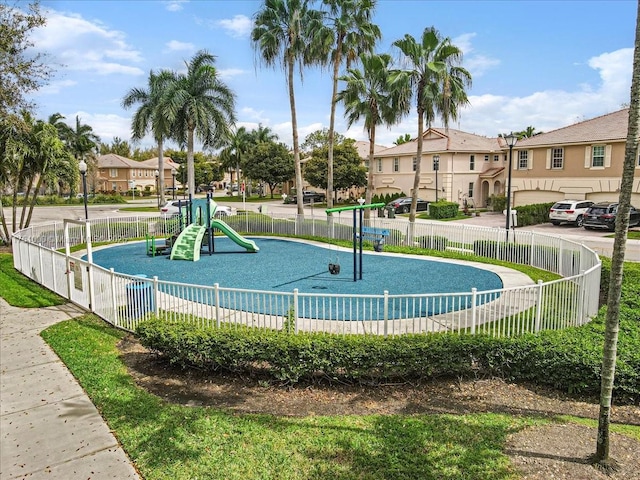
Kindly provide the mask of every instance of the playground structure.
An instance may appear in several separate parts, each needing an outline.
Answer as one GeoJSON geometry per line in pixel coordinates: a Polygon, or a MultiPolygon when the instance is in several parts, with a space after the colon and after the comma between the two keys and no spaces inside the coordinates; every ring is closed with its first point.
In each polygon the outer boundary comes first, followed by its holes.
{"type": "Polygon", "coordinates": [[[179,206],[180,212],[178,216],[179,232],[166,239],[164,245],[157,245],[154,233],[150,232],[146,237],[146,253],[151,256],[169,254],[171,260],[178,260],[199,261],[204,241],[207,245],[207,253],[210,255],[215,252],[214,229],[219,230],[237,244],[253,254],[260,250],[255,242],[242,236],[222,220],[214,216],[218,206],[209,194],[206,199],[193,199],[190,195],[188,203],[179,206]]]}
{"type": "MultiPolygon", "coordinates": [[[[353,211],[352,237],[353,239],[353,281],[362,280],[362,274],[363,256],[362,251],[363,243],[363,239],[372,240],[376,252],[382,251],[385,240],[389,235],[390,230],[363,226],[363,213],[364,209],[384,208],[385,203],[367,204],[362,204],[356,205],[332,208],[325,211],[328,214],[345,211],[353,211]],[[358,216],[356,212],[360,212],[358,216]]],[[[340,273],[340,265],[336,263],[329,263],[328,267],[330,274],[335,275],[340,273]]]]}

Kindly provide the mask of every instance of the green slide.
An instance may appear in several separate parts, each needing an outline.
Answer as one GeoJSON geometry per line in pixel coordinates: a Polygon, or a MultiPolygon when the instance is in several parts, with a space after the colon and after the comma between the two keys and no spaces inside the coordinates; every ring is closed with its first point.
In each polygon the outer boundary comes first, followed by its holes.
{"type": "Polygon", "coordinates": [[[214,218],[211,222],[211,227],[219,229],[233,241],[237,244],[244,248],[248,251],[254,253],[259,251],[259,248],[253,240],[247,239],[239,234],[231,227],[227,224],[221,220],[214,218]]]}
{"type": "Polygon", "coordinates": [[[202,240],[207,228],[196,224],[191,224],[182,231],[177,238],[172,248],[170,258],[172,260],[183,260],[198,261],[200,258],[200,253],[202,240]]]}

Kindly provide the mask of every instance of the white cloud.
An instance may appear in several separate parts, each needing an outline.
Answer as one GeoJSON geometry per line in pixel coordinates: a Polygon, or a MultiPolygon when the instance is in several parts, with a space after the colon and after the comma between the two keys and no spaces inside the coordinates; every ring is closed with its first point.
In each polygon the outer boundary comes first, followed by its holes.
{"type": "Polygon", "coordinates": [[[215,25],[221,27],[231,36],[235,38],[240,38],[248,36],[253,26],[252,20],[248,17],[244,15],[237,15],[230,19],[225,19],[215,22],[215,25]]]}
{"type": "Polygon", "coordinates": [[[241,69],[235,68],[230,68],[228,69],[221,69],[217,71],[221,79],[226,80],[230,79],[230,78],[245,74],[245,71],[241,69]]]}
{"type": "Polygon", "coordinates": [[[90,21],[76,14],[69,14],[48,10],[46,12],[47,22],[45,26],[35,31],[33,37],[35,48],[41,51],[47,51],[55,62],[63,64],[66,70],[93,71],[101,75],[110,74],[139,75],[143,71],[128,64],[141,62],[142,58],[139,51],[127,44],[125,34],[119,31],[110,29],[98,21],[90,21]]]}
{"type": "Polygon", "coordinates": [[[113,114],[93,114],[83,111],[76,111],[76,112],[64,114],[67,123],[75,127],[75,119],[77,115],[83,124],[91,125],[94,133],[99,136],[102,142],[111,143],[114,137],[118,137],[129,141],[131,133],[130,127],[131,125],[131,118],[113,114]]]}
{"type": "Polygon", "coordinates": [[[33,93],[34,96],[59,94],[66,88],[72,87],[77,85],[77,82],[72,80],[63,80],[61,81],[54,81],[49,84],[42,87],[37,91],[33,93]]]}
{"type": "Polygon", "coordinates": [[[172,40],[166,43],[166,48],[165,52],[184,51],[191,51],[195,50],[194,44],[186,42],[181,42],[176,40],[172,40]]]}
{"type": "Polygon", "coordinates": [[[452,39],[451,43],[461,49],[465,54],[470,54],[473,50],[472,44],[472,40],[476,35],[476,33],[466,33],[452,39]]]}
{"type": "Polygon", "coordinates": [[[188,3],[188,0],[168,0],[164,2],[166,10],[171,11],[173,12],[182,10],[185,3],[188,3]]]}

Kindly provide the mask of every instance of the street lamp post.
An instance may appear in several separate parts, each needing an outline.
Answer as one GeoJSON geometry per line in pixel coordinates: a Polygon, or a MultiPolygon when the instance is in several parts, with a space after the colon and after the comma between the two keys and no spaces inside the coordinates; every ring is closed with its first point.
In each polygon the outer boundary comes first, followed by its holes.
{"type": "Polygon", "coordinates": [[[506,238],[507,244],[509,239],[509,232],[511,225],[511,188],[512,180],[511,182],[512,170],[512,156],[513,148],[517,142],[517,137],[511,133],[505,137],[506,142],[509,147],[508,175],[507,193],[506,200],[506,238]]]}
{"type": "Polygon", "coordinates": [[[85,216],[85,220],[88,220],[88,216],[87,195],[87,191],[86,176],[88,167],[85,161],[81,160],[79,163],[79,170],[82,176],[83,188],[83,196],[85,216]]]}
{"type": "Polygon", "coordinates": [[[172,195],[172,199],[175,200],[176,196],[176,192],[175,181],[177,172],[175,168],[174,167],[171,171],[172,177],[172,190],[173,194],[172,195]]]}
{"type": "Polygon", "coordinates": [[[436,204],[438,201],[438,195],[439,191],[438,184],[438,175],[440,156],[436,154],[436,155],[433,156],[433,169],[435,172],[435,189],[436,191],[435,198],[436,204]]]}
{"type": "Polygon", "coordinates": [[[154,173],[155,173],[155,184],[157,200],[157,205],[159,209],[160,207],[160,201],[159,182],[159,170],[156,169],[154,173]]]}

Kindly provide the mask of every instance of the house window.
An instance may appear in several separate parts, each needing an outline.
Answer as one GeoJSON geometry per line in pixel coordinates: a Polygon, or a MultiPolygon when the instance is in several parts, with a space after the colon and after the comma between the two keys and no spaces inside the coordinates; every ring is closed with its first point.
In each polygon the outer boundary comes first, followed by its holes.
{"type": "Polygon", "coordinates": [[[469,170],[475,170],[475,155],[470,155],[469,162],[469,170]]]}
{"type": "Polygon", "coordinates": [[[604,145],[597,145],[592,147],[592,167],[604,167],[605,148],[604,145]]]}
{"type": "Polygon", "coordinates": [[[382,159],[380,158],[376,160],[377,162],[377,172],[382,172],[382,159]]]}
{"type": "Polygon", "coordinates": [[[521,150],[519,151],[518,152],[518,169],[524,170],[528,169],[528,151],[526,150],[521,150]]]}
{"type": "Polygon", "coordinates": [[[504,154],[503,157],[503,162],[507,162],[508,159],[507,154],[504,154]]]}
{"type": "Polygon", "coordinates": [[[366,159],[364,162],[365,169],[368,170],[369,170],[369,166],[370,164],[369,159],[366,159]]]}
{"type": "Polygon", "coordinates": [[[564,153],[563,148],[553,148],[552,150],[552,154],[551,163],[552,169],[563,169],[563,165],[564,153]]]}
{"type": "Polygon", "coordinates": [[[395,172],[399,172],[399,158],[397,157],[396,156],[393,160],[393,171],[395,172]]]}
{"type": "Polygon", "coordinates": [[[413,157],[412,162],[412,171],[415,172],[417,168],[417,158],[415,157],[413,157]]]}
{"type": "Polygon", "coordinates": [[[489,155],[487,154],[488,155],[484,155],[484,161],[487,162],[489,161],[489,155]]]}
{"type": "Polygon", "coordinates": [[[136,170],[134,169],[132,169],[131,173],[132,177],[136,177],[136,170]]]}
{"type": "Polygon", "coordinates": [[[118,186],[117,183],[113,182],[111,186],[112,186],[111,190],[113,191],[117,191],[118,190],[118,186]]]}
{"type": "Polygon", "coordinates": [[[110,170],[109,168],[109,176],[113,178],[114,177],[118,177],[118,169],[111,168],[110,170]]]}
{"type": "Polygon", "coordinates": [[[469,198],[473,198],[474,187],[474,183],[473,182],[469,182],[468,187],[468,196],[469,198]]]}
{"type": "Polygon", "coordinates": [[[494,162],[498,162],[499,160],[499,154],[498,156],[497,154],[493,156],[493,160],[494,162]]]}

